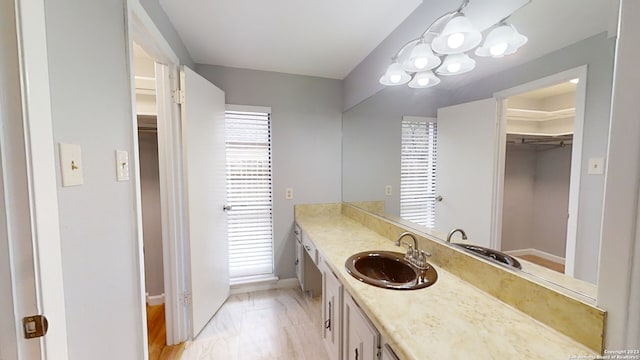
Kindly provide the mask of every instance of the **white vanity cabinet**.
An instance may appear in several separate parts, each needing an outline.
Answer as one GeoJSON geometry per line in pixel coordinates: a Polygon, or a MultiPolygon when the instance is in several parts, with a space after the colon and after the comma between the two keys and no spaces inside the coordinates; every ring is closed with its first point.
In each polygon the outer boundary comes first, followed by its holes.
{"type": "Polygon", "coordinates": [[[383,339],[383,345],[381,349],[382,353],[381,358],[381,360],[399,360],[399,358],[388,344],[383,339]]]}
{"type": "Polygon", "coordinates": [[[381,356],[381,338],[379,333],[376,328],[372,325],[366,316],[348,293],[345,293],[344,299],[343,316],[343,332],[344,360],[379,360],[381,356]]]}
{"type": "Polygon", "coordinates": [[[316,265],[318,261],[317,249],[309,239],[305,237],[302,230],[299,225],[295,224],[294,233],[296,238],[295,245],[295,264],[296,276],[303,291],[309,291],[313,294],[317,294],[321,289],[321,274],[316,265]]]}
{"type": "Polygon", "coordinates": [[[322,274],[322,338],[330,359],[334,360],[338,360],[342,358],[341,346],[342,344],[342,309],[343,289],[342,285],[332,271],[327,267],[325,263],[321,260],[320,266],[322,274]]]}

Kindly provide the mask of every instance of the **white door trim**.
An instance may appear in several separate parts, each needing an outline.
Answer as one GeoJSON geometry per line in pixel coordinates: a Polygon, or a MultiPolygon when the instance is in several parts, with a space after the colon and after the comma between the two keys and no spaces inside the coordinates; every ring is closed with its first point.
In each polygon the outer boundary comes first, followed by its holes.
{"type": "Polygon", "coordinates": [[[576,88],[576,97],[571,165],[569,200],[569,218],[567,224],[566,253],[565,260],[565,273],[570,276],[574,276],[577,238],[579,199],[581,176],[583,134],[586,99],[587,65],[583,65],[578,67],[561,72],[527,83],[495,93],[494,96],[499,104],[498,140],[496,153],[497,165],[497,170],[494,183],[494,190],[496,202],[493,212],[492,231],[493,229],[492,246],[497,249],[501,249],[502,210],[503,206],[504,178],[506,150],[506,120],[503,101],[509,97],[556,84],[576,78],[580,78],[576,88]]]}
{"type": "MultiPolygon", "coordinates": [[[[164,279],[165,297],[165,313],[167,341],[168,346],[178,344],[188,339],[187,321],[188,315],[183,299],[186,287],[185,276],[184,246],[185,240],[183,207],[182,152],[180,118],[179,106],[172,99],[173,90],[177,89],[179,80],[178,71],[179,59],[138,0],[128,0],[127,5],[127,34],[130,80],[131,84],[131,98],[135,100],[135,85],[133,63],[133,41],[141,46],[156,62],[157,110],[161,205],[164,279]]],[[[140,321],[142,325],[144,338],[146,339],[145,283],[141,207],[141,193],[139,171],[138,167],[134,169],[136,220],[137,231],[139,300],[142,314],[140,321]]],[[[139,164],[135,101],[132,101],[132,119],[133,157],[135,164],[139,164]]],[[[146,346],[144,358],[148,357],[146,346]]]]}
{"type": "Polygon", "coordinates": [[[597,305],[608,311],[605,334],[605,347],[609,349],[637,349],[640,342],[640,330],[637,325],[640,321],[640,313],[637,301],[640,297],[640,231],[637,223],[640,217],[639,197],[640,191],[640,144],[638,140],[640,133],[640,108],[638,104],[638,84],[640,80],[640,74],[637,70],[637,62],[640,52],[636,36],[640,30],[640,24],[637,20],[637,15],[640,11],[640,1],[621,0],[621,6],[614,69],[610,124],[605,177],[605,185],[598,279],[597,305]]]}
{"type": "MultiPolygon", "coordinates": [[[[32,1],[16,0],[16,15],[21,83],[22,113],[23,123],[30,213],[37,300],[40,311],[45,312],[50,324],[49,331],[42,341],[42,356],[49,359],[68,358],[68,350],[59,221],[55,153],[50,95],[49,72],[45,18],[45,5],[43,0],[32,1]]],[[[31,299],[17,299],[23,303],[31,299]]],[[[13,241],[23,241],[26,239],[13,239],[13,241]]],[[[31,314],[19,314],[25,316],[31,314]]]]}
{"type": "Polygon", "coordinates": [[[186,236],[184,211],[185,207],[183,173],[182,166],[183,159],[182,148],[182,130],[180,110],[171,97],[173,89],[178,89],[179,76],[178,67],[174,65],[169,66],[156,63],[156,80],[159,163],[161,203],[163,254],[163,267],[165,279],[165,304],[167,344],[174,345],[187,340],[189,336],[188,319],[190,315],[184,300],[184,295],[187,290],[186,273],[186,255],[185,250],[186,236]]]}

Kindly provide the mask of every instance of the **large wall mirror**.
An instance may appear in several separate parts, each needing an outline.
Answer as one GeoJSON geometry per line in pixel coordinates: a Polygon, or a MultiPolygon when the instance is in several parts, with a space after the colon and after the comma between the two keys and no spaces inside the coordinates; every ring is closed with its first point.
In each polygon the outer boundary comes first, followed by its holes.
{"type": "Polygon", "coordinates": [[[535,0],[514,13],[510,20],[530,40],[518,53],[502,59],[476,58],[478,72],[443,79],[439,86],[426,89],[412,89],[405,86],[387,87],[343,113],[343,202],[384,201],[383,215],[412,222],[415,229],[428,233],[444,241],[453,228],[465,229],[468,242],[508,253],[521,261],[523,276],[534,276],[595,301],[605,174],[618,9],[619,2],[606,0],[568,1],[535,0]],[[412,155],[420,149],[420,174],[416,175],[412,155]],[[415,141],[427,141],[416,148],[415,141]]]}

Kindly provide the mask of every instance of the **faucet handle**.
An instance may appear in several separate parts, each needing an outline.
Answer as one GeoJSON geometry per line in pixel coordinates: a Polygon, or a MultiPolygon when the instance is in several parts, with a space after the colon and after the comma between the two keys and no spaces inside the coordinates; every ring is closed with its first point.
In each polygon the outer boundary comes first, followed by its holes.
{"type": "Polygon", "coordinates": [[[431,257],[433,255],[429,252],[424,250],[420,250],[421,254],[425,259],[425,261],[427,257],[431,257]]]}
{"type": "MultiPolygon", "coordinates": [[[[410,243],[409,245],[405,255],[405,258],[410,259],[414,257],[415,256],[413,247],[410,243]]],[[[417,251],[416,252],[417,254],[417,251]]]]}

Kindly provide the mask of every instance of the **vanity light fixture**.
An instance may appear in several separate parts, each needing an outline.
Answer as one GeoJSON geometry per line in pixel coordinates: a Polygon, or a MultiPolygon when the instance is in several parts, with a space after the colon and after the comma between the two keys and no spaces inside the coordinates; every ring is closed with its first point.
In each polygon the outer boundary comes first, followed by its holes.
{"type": "MultiPolygon", "coordinates": [[[[462,0],[462,4],[457,9],[443,15],[436,19],[419,38],[410,41],[400,48],[393,58],[385,73],[378,82],[389,87],[408,83],[411,88],[424,88],[437,85],[441,80],[433,73],[444,76],[449,76],[463,74],[474,69],[477,62],[466,53],[475,48],[475,56],[498,58],[513,54],[528,41],[527,37],[517,32],[514,26],[506,23],[508,16],[492,26],[482,46],[478,47],[482,41],[482,33],[474,27],[472,22],[463,12],[471,0],[462,0]]],[[[533,1],[528,0],[525,5],[533,1]]]]}
{"type": "Polygon", "coordinates": [[[573,84],[578,84],[580,80],[579,78],[575,78],[568,81],[573,84]]]}
{"type": "Polygon", "coordinates": [[[494,58],[498,58],[515,53],[520,47],[527,43],[528,38],[517,31],[513,25],[502,22],[494,28],[488,34],[484,43],[481,47],[476,48],[475,53],[476,55],[485,57],[490,56],[494,58]]]}
{"type": "Polygon", "coordinates": [[[416,73],[413,78],[408,84],[409,87],[414,88],[426,88],[434,86],[440,83],[441,80],[432,73],[434,72],[430,71],[420,72],[416,73]]]}
{"type": "Polygon", "coordinates": [[[438,67],[441,63],[441,59],[433,53],[430,45],[421,40],[412,50],[407,60],[403,61],[403,69],[408,72],[418,72],[430,70],[438,67]]]}
{"type": "Polygon", "coordinates": [[[411,76],[406,72],[404,70],[400,64],[394,59],[391,65],[388,66],[387,70],[383,76],[379,80],[381,84],[388,86],[392,86],[401,85],[406,83],[411,80],[411,76]]]}
{"type": "Polygon", "coordinates": [[[442,32],[434,38],[431,45],[434,51],[440,54],[459,54],[474,48],[479,45],[482,39],[482,34],[474,28],[470,20],[460,12],[448,21],[442,32]]]}
{"type": "Polygon", "coordinates": [[[456,54],[448,55],[445,59],[440,67],[436,71],[437,74],[446,76],[463,74],[470,71],[474,69],[476,64],[475,60],[471,59],[465,52],[460,54],[456,54]]]}

